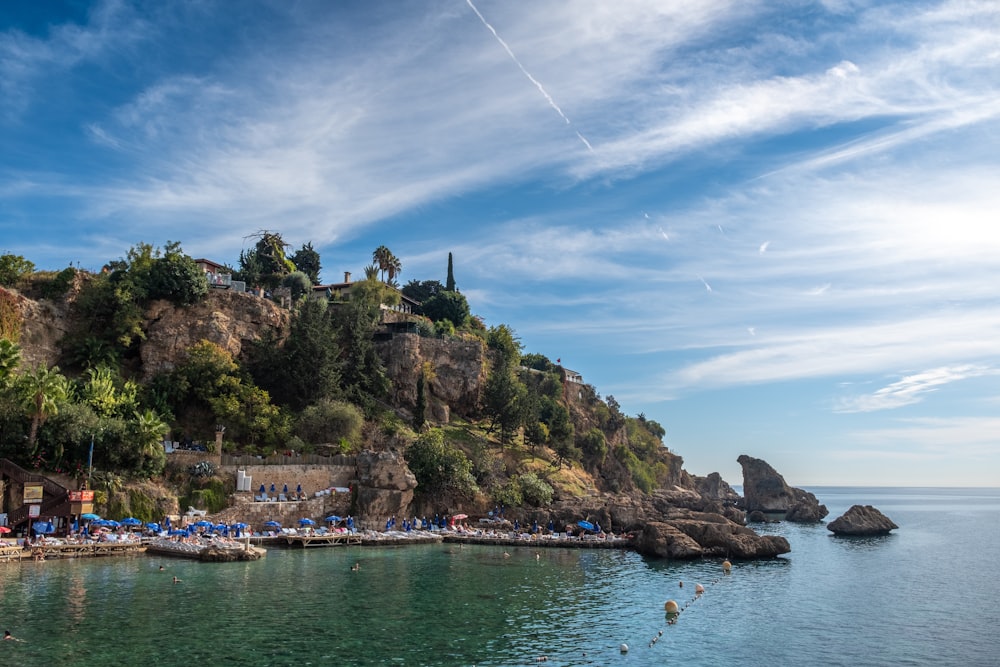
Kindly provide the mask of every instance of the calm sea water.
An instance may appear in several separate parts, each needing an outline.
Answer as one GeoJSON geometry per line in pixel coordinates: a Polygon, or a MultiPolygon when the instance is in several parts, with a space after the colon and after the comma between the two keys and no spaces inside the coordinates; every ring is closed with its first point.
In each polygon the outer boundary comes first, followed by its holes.
{"type": "Polygon", "coordinates": [[[821,525],[770,524],[762,530],[786,536],[793,553],[771,561],[735,563],[732,574],[724,576],[719,561],[655,562],[625,551],[507,549],[478,546],[434,545],[394,548],[271,549],[266,559],[257,563],[206,564],[144,556],[122,559],[0,564],[0,625],[23,641],[0,643],[0,664],[31,665],[296,665],[537,665],[542,655],[550,665],[1000,665],[1000,593],[996,560],[1000,550],[1000,489],[920,489],[812,488],[834,518],[856,503],[875,505],[901,527],[888,537],[859,539],[835,538],[821,525]],[[685,608],[675,624],[667,624],[662,605],[671,598],[685,608]],[[707,589],[698,599],[693,595],[697,582],[707,589]]]}

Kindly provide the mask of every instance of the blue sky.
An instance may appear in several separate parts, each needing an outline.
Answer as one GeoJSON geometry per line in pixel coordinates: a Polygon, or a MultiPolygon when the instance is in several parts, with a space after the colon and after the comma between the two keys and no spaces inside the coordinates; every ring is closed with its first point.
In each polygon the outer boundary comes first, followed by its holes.
{"type": "Polygon", "coordinates": [[[188,254],[232,264],[257,230],[279,231],[294,249],[309,241],[320,251],[326,281],[361,274],[375,247],[386,244],[403,263],[401,281],[445,278],[448,251],[454,254],[457,285],[488,325],[511,325],[528,351],[559,359],[632,415],[642,413],[665,426],[667,444],[695,475],[715,471],[740,484],[739,454],[765,458],[793,484],[1000,485],[1000,6],[996,2],[663,0],[312,2],[62,2],[0,4],[0,252],[23,254],[41,269],[98,268],[136,244],[181,241],[188,254]]]}

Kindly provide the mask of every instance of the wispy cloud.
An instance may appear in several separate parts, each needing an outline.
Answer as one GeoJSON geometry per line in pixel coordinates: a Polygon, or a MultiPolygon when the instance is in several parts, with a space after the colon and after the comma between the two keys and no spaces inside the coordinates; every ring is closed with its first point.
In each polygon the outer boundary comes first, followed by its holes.
{"type": "Polygon", "coordinates": [[[980,376],[1000,374],[1000,370],[982,366],[965,365],[953,367],[941,367],[907,376],[869,394],[841,399],[834,410],[842,413],[861,412],[870,412],[897,408],[921,402],[927,393],[935,391],[945,385],[980,376]]]}

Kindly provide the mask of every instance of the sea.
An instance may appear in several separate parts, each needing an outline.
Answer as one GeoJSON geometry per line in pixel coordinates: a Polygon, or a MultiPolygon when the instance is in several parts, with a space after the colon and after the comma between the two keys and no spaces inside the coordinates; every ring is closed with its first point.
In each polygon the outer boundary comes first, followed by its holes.
{"type": "Polygon", "coordinates": [[[0,564],[0,626],[16,639],[0,642],[0,665],[187,667],[191,665],[313,666],[374,665],[512,666],[517,665],[701,666],[806,665],[1000,665],[1000,489],[810,487],[831,512],[822,524],[758,523],[758,532],[786,536],[792,552],[776,559],[734,563],[729,574],[717,558],[685,562],[648,559],[628,550],[540,549],[447,544],[395,547],[272,548],[261,562],[213,564],[146,556],[0,564]],[[836,538],[824,526],[854,504],[873,505],[900,526],[890,535],[870,538],[836,538]],[[678,603],[681,613],[672,619],[663,609],[669,599],[678,603]]]}

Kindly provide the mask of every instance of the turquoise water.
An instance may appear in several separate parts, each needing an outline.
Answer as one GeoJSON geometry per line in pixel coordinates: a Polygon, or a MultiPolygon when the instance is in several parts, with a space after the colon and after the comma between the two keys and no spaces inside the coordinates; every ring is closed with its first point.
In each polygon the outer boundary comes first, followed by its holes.
{"type": "Polygon", "coordinates": [[[266,559],[256,563],[207,564],[151,557],[0,565],[0,624],[24,641],[0,644],[0,664],[37,665],[296,665],[535,665],[543,655],[551,665],[956,665],[1000,665],[1000,592],[994,559],[1000,551],[1000,490],[811,488],[836,518],[853,503],[874,504],[901,527],[886,538],[836,539],[821,525],[772,524],[761,529],[786,536],[793,553],[772,561],[735,563],[731,576],[724,576],[719,561],[675,562],[650,561],[625,550],[509,549],[476,546],[432,545],[397,548],[270,549],[266,559]],[[675,624],[667,624],[662,605],[670,598],[686,607],[675,624]],[[707,588],[700,598],[693,596],[696,582],[707,588]]]}

